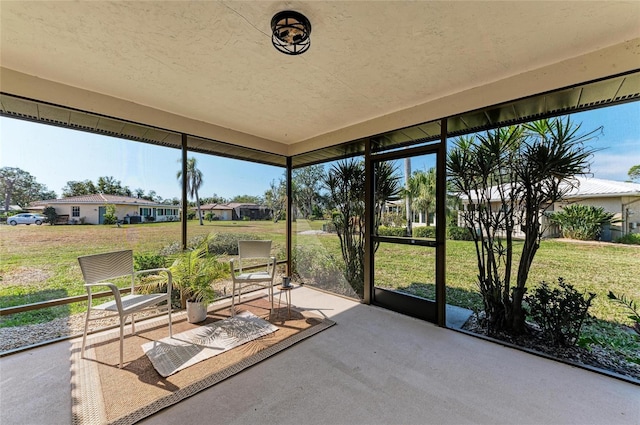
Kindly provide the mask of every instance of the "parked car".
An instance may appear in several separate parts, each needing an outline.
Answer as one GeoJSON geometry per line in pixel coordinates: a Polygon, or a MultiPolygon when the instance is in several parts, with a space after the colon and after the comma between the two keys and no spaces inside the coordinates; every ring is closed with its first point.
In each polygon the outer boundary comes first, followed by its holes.
{"type": "Polygon", "coordinates": [[[13,216],[8,217],[7,221],[10,225],[14,226],[18,224],[24,224],[28,225],[33,224],[40,225],[46,221],[46,217],[42,215],[36,214],[25,213],[21,213],[13,216]]]}

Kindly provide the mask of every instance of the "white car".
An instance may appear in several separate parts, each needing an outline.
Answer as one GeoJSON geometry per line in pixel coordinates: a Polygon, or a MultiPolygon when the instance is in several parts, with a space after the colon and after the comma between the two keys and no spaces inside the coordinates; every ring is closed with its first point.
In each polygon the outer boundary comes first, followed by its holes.
{"type": "Polygon", "coordinates": [[[18,224],[24,224],[28,225],[32,224],[41,225],[46,219],[46,217],[41,215],[35,214],[25,213],[21,213],[10,217],[8,217],[7,221],[10,225],[14,226],[18,224]]]}

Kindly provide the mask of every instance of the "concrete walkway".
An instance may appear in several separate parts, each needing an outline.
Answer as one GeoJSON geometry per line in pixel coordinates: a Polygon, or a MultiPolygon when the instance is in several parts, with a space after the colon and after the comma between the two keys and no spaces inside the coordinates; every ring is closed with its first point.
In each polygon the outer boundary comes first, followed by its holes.
{"type": "MultiPolygon", "coordinates": [[[[598,374],[508,348],[395,313],[303,287],[293,289],[293,304],[335,320],[337,325],[306,340],[229,379],[143,421],[147,424],[400,424],[640,424],[640,387],[598,374]]],[[[69,360],[71,343],[62,342],[0,359],[0,424],[67,424],[71,422],[71,408],[69,360]]]]}

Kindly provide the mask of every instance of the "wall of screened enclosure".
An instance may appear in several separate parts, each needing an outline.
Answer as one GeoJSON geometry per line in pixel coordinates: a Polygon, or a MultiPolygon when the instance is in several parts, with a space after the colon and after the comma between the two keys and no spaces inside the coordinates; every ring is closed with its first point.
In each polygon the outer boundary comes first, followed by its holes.
{"type": "MultiPolygon", "coordinates": [[[[45,207],[53,207],[60,218],[68,211],[69,217],[54,224],[0,226],[2,242],[2,284],[0,288],[0,309],[78,296],[87,296],[77,258],[81,256],[119,250],[133,249],[135,269],[170,267],[182,251],[182,229],[180,220],[183,215],[187,218],[187,245],[189,249],[206,244],[210,255],[221,265],[213,285],[217,299],[227,297],[231,291],[229,259],[237,254],[237,240],[272,240],[272,256],[282,262],[286,261],[286,237],[284,168],[188,151],[187,184],[188,209],[182,212],[182,173],[180,149],[155,145],[2,117],[3,127],[16,126],[16,131],[28,138],[30,133],[45,134],[47,140],[55,140],[60,153],[74,152],[72,167],[53,154],[48,156],[52,164],[59,160],[60,173],[67,176],[65,185],[37,179],[56,195],[30,204],[29,212],[42,213],[45,207]],[[96,161],[116,165],[105,170],[96,161]]],[[[58,333],[40,332],[48,338],[81,332],[86,305],[85,301],[1,316],[0,333],[11,328],[35,329],[50,325],[56,327],[58,333]]],[[[16,348],[15,344],[32,344],[34,332],[25,331],[31,338],[14,340],[3,335],[0,352],[16,348]]],[[[174,308],[181,306],[179,291],[174,290],[174,308]]],[[[25,169],[31,174],[39,177],[39,169],[25,169]]],[[[130,285],[130,281],[115,282],[122,288],[130,285]]],[[[279,265],[279,277],[285,274],[285,265],[279,265]]],[[[93,301],[99,304],[112,299],[107,297],[93,301]]],[[[149,282],[137,281],[143,287],[149,282]]]]}
{"type": "Polygon", "coordinates": [[[364,213],[364,156],[357,156],[347,159],[322,163],[294,169],[292,173],[293,206],[292,239],[293,274],[295,282],[354,298],[362,298],[362,265],[364,245],[364,223],[358,218],[364,213]]]}

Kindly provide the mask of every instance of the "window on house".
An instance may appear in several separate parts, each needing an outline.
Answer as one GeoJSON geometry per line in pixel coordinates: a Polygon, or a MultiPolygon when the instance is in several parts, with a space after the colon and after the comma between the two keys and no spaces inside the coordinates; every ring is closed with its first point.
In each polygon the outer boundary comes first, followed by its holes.
{"type": "Polygon", "coordinates": [[[72,217],[80,217],[80,207],[78,206],[72,206],[72,217]]]}

